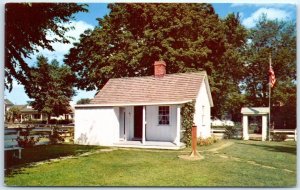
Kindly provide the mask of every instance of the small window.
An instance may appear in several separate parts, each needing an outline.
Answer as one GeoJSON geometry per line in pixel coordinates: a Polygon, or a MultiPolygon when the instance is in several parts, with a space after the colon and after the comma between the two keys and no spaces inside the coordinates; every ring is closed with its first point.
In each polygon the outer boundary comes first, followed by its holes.
{"type": "Polygon", "coordinates": [[[170,121],[169,123],[169,114],[170,116],[169,106],[159,106],[159,125],[169,125],[170,121]]]}

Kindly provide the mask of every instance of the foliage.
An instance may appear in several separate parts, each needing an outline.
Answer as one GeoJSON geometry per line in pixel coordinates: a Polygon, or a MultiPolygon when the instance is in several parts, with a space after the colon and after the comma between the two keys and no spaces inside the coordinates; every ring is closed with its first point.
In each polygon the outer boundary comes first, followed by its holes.
{"type": "Polygon", "coordinates": [[[36,120],[32,119],[34,120],[27,120],[22,122],[22,124],[48,124],[46,123],[51,124],[69,124],[73,122],[73,120],[69,119],[64,120],[66,119],[61,120],[51,119],[49,121],[45,120],[36,120]]]}
{"type": "Polygon", "coordinates": [[[60,120],[52,119],[49,121],[49,124],[69,124],[73,122],[73,120],[69,119],[60,120]]]}
{"type": "Polygon", "coordinates": [[[60,66],[58,62],[54,59],[49,65],[46,57],[40,56],[38,58],[37,67],[32,68],[31,75],[31,81],[30,88],[25,89],[30,98],[33,98],[34,100],[31,104],[33,108],[39,111],[48,115],[48,123],[52,114],[57,116],[71,112],[69,104],[73,95],[75,95],[75,92],[73,88],[74,76],[69,67],[64,65],[60,66]]]}
{"type": "Polygon", "coordinates": [[[188,147],[191,146],[192,130],[192,126],[194,125],[194,121],[195,105],[195,101],[191,102],[189,102],[184,104],[181,108],[181,117],[182,121],[181,125],[183,130],[184,130],[182,139],[183,141],[188,147]]]}
{"type": "Polygon", "coordinates": [[[23,148],[33,147],[35,144],[39,142],[40,138],[40,136],[36,137],[32,136],[30,136],[30,133],[31,129],[27,127],[26,129],[25,127],[25,130],[22,129],[19,134],[19,135],[16,140],[17,141],[19,146],[23,148]]]}
{"type": "Polygon", "coordinates": [[[93,30],[86,31],[81,36],[80,42],[75,44],[66,57],[65,63],[69,65],[76,74],[77,78],[76,86],[82,89],[92,90],[102,88],[109,78],[119,77],[146,76],[153,75],[153,62],[159,60],[164,60],[167,64],[167,73],[173,73],[206,70],[209,77],[214,103],[213,114],[219,114],[225,109],[234,110],[239,110],[242,99],[239,90],[238,85],[242,75],[243,61],[239,48],[245,43],[247,31],[240,23],[239,15],[230,14],[224,19],[220,19],[211,5],[202,3],[193,4],[191,3],[185,4],[159,3],[153,4],[149,3],[145,4],[140,3],[120,4],[116,4],[109,4],[110,13],[102,19],[98,19],[100,24],[93,30]],[[225,103],[230,100],[233,103],[225,103]]]}
{"type": "Polygon", "coordinates": [[[248,58],[245,66],[247,74],[244,81],[244,88],[246,92],[246,99],[250,106],[268,106],[269,92],[268,80],[269,60],[269,56],[271,53],[272,61],[272,66],[276,76],[276,81],[275,86],[272,90],[272,103],[280,102],[286,104],[290,97],[295,96],[296,82],[296,27],[294,21],[288,22],[289,21],[267,20],[266,15],[262,15],[254,28],[250,30],[249,38],[249,42],[247,45],[245,53],[248,58]]]}
{"type": "Polygon", "coordinates": [[[31,120],[26,120],[22,121],[22,124],[45,124],[48,122],[45,120],[41,120],[29,119],[31,120]]]}
{"type": "Polygon", "coordinates": [[[57,127],[55,127],[51,130],[53,130],[53,133],[49,135],[50,144],[57,144],[63,142],[64,142],[64,138],[62,137],[61,136],[57,127]]]}
{"type": "Polygon", "coordinates": [[[89,104],[91,100],[92,99],[86,98],[81,98],[83,99],[78,100],[76,104],[89,104]]]}
{"type": "Polygon", "coordinates": [[[214,143],[218,142],[218,140],[216,136],[212,135],[211,137],[205,138],[201,138],[203,137],[198,138],[197,143],[197,145],[201,146],[205,146],[210,145],[214,143]]]}
{"type": "Polygon", "coordinates": [[[224,134],[224,138],[227,139],[231,139],[235,137],[237,137],[237,132],[238,132],[236,128],[233,126],[226,126],[226,128],[224,134]]]}
{"type": "MultiPolygon", "coordinates": [[[[220,125],[218,126],[211,126],[212,129],[224,129],[229,125],[220,125]]],[[[235,122],[234,125],[235,128],[238,129],[242,129],[242,125],[241,122],[235,122]]],[[[249,127],[250,129],[250,126],[249,127]]]]}
{"type": "Polygon", "coordinates": [[[15,119],[20,117],[21,113],[21,112],[20,108],[16,106],[12,106],[7,112],[6,110],[6,114],[5,118],[6,116],[6,121],[12,121],[14,124],[15,119]]]}
{"type": "Polygon", "coordinates": [[[287,135],[285,134],[280,133],[276,133],[272,135],[272,141],[278,141],[276,142],[285,141],[287,139],[287,135]]]}
{"type": "Polygon", "coordinates": [[[71,15],[78,12],[87,12],[86,5],[84,4],[68,3],[6,3],[5,6],[5,49],[5,87],[12,91],[12,86],[13,78],[17,79],[17,82],[22,84],[26,87],[30,84],[31,72],[31,67],[27,64],[26,59],[31,58],[32,54],[39,51],[39,48],[53,50],[52,43],[55,42],[69,43],[71,38],[64,33],[74,28],[67,26],[74,17],[71,15]],[[45,37],[50,34],[53,38],[45,37]]]}

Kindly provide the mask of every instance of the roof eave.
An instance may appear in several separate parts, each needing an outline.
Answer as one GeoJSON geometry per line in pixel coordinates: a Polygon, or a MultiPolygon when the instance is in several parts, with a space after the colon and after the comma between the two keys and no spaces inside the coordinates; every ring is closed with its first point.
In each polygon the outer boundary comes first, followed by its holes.
{"type": "Polygon", "coordinates": [[[193,101],[194,100],[183,100],[185,101],[180,101],[162,102],[146,102],[128,103],[120,103],[102,104],[85,104],[75,105],[75,109],[78,108],[96,107],[116,107],[133,106],[140,106],[157,105],[177,105],[182,104],[193,101]]]}

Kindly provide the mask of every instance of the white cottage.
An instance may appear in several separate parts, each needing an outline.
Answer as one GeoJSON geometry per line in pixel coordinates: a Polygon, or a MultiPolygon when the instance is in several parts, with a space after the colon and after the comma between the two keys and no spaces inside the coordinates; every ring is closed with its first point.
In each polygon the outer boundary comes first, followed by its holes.
{"type": "Polygon", "coordinates": [[[181,106],[185,103],[196,100],[195,109],[194,122],[197,126],[197,136],[205,138],[210,136],[210,110],[213,105],[210,89],[206,72],[201,72],[170,74],[166,74],[166,64],[162,61],[156,61],[154,65],[154,76],[136,77],[116,78],[110,79],[95,97],[90,104],[75,106],[75,143],[81,144],[111,146],[116,146],[156,148],[172,148],[177,149],[184,145],[179,141],[182,137],[181,130],[181,106]]]}

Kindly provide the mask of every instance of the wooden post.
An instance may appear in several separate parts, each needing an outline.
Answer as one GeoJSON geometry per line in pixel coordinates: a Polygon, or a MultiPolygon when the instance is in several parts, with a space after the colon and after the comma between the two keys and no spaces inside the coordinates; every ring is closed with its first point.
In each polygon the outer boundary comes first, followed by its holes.
{"type": "Polygon", "coordinates": [[[197,127],[198,126],[194,125],[192,127],[192,152],[190,156],[191,157],[200,157],[200,155],[197,151],[197,127]]]}

